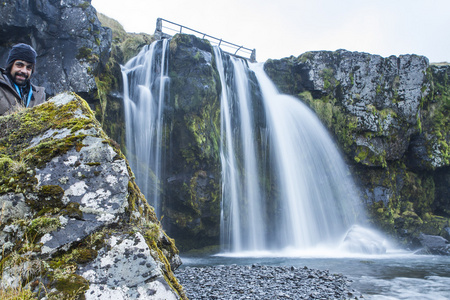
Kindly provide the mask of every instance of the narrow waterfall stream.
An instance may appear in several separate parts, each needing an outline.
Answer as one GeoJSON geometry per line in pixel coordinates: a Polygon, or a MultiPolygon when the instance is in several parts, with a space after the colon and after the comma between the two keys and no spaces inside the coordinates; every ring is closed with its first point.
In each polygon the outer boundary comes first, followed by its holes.
{"type": "Polygon", "coordinates": [[[214,49],[222,85],[221,106],[221,144],[222,180],[223,184],[222,191],[221,238],[222,245],[228,245],[233,252],[248,250],[266,249],[267,245],[265,239],[265,234],[267,230],[264,218],[264,199],[258,178],[259,173],[257,155],[253,112],[251,108],[251,95],[248,84],[248,69],[242,60],[226,55],[228,59],[227,64],[223,63],[221,50],[216,47],[214,49]]]}
{"type": "Polygon", "coordinates": [[[163,133],[163,111],[169,79],[168,74],[167,46],[169,40],[161,40],[144,47],[139,54],[122,67],[122,72],[124,84],[124,108],[125,114],[127,158],[136,177],[137,184],[149,203],[153,206],[158,217],[161,213],[160,208],[160,183],[162,168],[161,140],[163,133]]]}

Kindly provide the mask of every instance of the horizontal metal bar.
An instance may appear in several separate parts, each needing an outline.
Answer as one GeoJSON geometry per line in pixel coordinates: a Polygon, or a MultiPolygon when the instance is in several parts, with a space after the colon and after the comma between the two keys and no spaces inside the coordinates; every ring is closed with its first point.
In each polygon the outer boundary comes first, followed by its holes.
{"type": "Polygon", "coordinates": [[[203,40],[204,38],[215,40],[219,47],[221,46],[228,47],[236,49],[234,55],[238,57],[237,53],[240,51],[246,52],[251,55],[250,56],[250,60],[256,60],[255,49],[251,49],[244,47],[241,45],[234,44],[204,33],[193,29],[173,22],[162,18],[158,18],[157,23],[157,30],[161,31],[162,34],[162,28],[165,28],[172,31],[177,32],[177,30],[166,26],[162,26],[163,21],[179,27],[179,33],[182,33],[183,29],[185,29],[184,33],[187,30],[196,33],[202,36],[203,40]]]}

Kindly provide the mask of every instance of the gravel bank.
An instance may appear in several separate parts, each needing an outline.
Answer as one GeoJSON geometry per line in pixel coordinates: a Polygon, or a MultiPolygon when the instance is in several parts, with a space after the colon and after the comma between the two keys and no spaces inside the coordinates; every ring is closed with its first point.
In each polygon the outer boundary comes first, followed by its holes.
{"type": "Polygon", "coordinates": [[[223,300],[234,299],[350,299],[358,299],[362,295],[350,287],[351,281],[341,274],[331,274],[328,270],[324,271],[306,268],[256,265],[247,266],[229,265],[218,265],[220,266],[197,267],[186,267],[178,270],[174,273],[185,289],[187,295],[190,300],[201,299],[219,299],[223,300]]]}

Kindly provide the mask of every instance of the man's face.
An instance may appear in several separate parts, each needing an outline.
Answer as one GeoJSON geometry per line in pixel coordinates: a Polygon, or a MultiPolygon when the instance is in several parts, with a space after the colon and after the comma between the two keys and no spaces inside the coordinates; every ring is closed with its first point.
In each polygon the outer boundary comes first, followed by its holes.
{"type": "Polygon", "coordinates": [[[26,82],[30,79],[32,72],[33,68],[33,64],[22,60],[16,60],[14,62],[10,72],[11,76],[11,77],[16,84],[21,86],[26,84],[26,82]]]}

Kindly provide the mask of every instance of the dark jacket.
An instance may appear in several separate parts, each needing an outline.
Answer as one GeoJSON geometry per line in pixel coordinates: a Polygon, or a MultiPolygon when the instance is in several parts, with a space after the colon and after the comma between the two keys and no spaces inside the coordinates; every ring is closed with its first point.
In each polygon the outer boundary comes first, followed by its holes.
{"type": "MultiPolygon", "coordinates": [[[[13,86],[12,87],[10,81],[7,77],[6,72],[3,68],[0,68],[0,116],[8,114],[16,111],[24,107],[21,100],[19,95],[13,86]]],[[[31,84],[31,87],[33,92],[28,107],[33,107],[42,103],[45,102],[45,89],[31,84]]]]}

